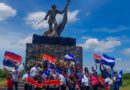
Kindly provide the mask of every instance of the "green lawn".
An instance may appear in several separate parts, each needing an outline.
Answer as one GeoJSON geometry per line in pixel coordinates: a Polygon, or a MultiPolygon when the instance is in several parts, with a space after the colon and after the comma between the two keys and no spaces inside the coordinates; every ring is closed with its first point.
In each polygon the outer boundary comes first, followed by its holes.
{"type": "Polygon", "coordinates": [[[5,85],[5,79],[0,79],[0,87],[4,87],[5,85]]]}
{"type": "Polygon", "coordinates": [[[121,89],[122,90],[130,90],[130,73],[128,76],[128,73],[126,77],[125,75],[123,81],[123,85],[121,89]]]}

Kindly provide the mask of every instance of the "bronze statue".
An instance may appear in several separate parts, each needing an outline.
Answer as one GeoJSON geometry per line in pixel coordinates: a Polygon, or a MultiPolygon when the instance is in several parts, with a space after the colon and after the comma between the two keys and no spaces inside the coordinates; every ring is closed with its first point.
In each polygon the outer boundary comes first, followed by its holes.
{"type": "MultiPolygon", "coordinates": [[[[47,19],[49,16],[48,22],[49,26],[49,30],[44,33],[43,36],[55,37],[59,37],[64,28],[66,23],[67,23],[67,10],[70,3],[70,0],[67,0],[64,10],[62,11],[57,10],[57,9],[55,4],[52,5],[51,10],[49,10],[44,19],[44,20],[48,20],[47,19]],[[63,14],[64,13],[63,19],[61,23],[59,24],[57,24],[56,17],[57,14],[63,14]],[[52,27],[53,25],[54,23],[54,27],[52,27]]],[[[41,23],[43,21],[42,19],[41,23]]]]}

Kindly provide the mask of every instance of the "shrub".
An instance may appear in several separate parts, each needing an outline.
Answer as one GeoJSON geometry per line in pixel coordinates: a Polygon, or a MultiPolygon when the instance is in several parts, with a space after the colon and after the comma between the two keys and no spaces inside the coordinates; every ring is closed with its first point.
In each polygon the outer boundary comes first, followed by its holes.
{"type": "Polygon", "coordinates": [[[0,69],[0,78],[2,78],[2,79],[6,77],[6,75],[4,71],[5,70],[0,69]]]}

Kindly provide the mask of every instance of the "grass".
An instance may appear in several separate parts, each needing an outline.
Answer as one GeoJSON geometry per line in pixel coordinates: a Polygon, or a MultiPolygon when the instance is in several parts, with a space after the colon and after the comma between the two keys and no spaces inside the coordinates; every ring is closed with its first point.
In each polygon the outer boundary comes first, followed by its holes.
{"type": "Polygon", "coordinates": [[[6,79],[1,79],[0,77],[0,87],[4,87],[6,83],[5,80],[6,79]]]}
{"type": "Polygon", "coordinates": [[[122,90],[130,90],[130,73],[128,74],[123,75],[123,85],[121,89],[122,90]]]}

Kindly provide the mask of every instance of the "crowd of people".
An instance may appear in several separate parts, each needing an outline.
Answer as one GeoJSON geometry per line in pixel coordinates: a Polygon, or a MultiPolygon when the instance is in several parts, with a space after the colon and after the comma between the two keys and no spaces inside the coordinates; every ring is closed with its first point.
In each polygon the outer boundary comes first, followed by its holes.
{"type": "MultiPolygon", "coordinates": [[[[113,70],[113,67],[108,68],[103,64],[100,63],[99,68],[101,74],[97,74],[97,69],[99,69],[92,66],[90,71],[86,66],[83,70],[82,68],[79,64],[75,63],[72,61],[71,60],[67,61],[61,60],[63,61],[58,61],[54,64],[55,63],[51,63],[46,60],[44,60],[44,61],[40,63],[36,61],[28,68],[26,68],[24,74],[22,75],[22,79],[24,82],[24,90],[43,90],[41,89],[50,90],[119,90],[119,89],[122,84],[122,75],[120,71],[120,74],[113,70]],[[60,85],[59,86],[51,85],[47,85],[43,87],[40,87],[40,88],[35,85],[30,84],[27,79],[29,77],[30,77],[37,81],[39,83],[43,83],[45,79],[46,80],[58,80],[60,81],[60,85]]],[[[16,68],[12,71],[12,75],[8,75],[7,80],[7,90],[13,90],[13,85],[15,85],[15,90],[18,90],[18,79],[20,76],[17,70],[17,68],[16,68]],[[11,83],[12,81],[12,85],[11,83]]]]}

